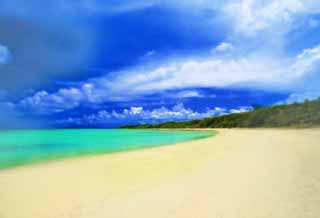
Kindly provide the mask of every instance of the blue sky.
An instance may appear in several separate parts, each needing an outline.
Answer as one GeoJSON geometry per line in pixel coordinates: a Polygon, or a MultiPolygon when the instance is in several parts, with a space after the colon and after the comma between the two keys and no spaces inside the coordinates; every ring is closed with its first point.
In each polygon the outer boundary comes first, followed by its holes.
{"type": "Polygon", "coordinates": [[[205,117],[250,110],[253,104],[269,105],[289,103],[318,98],[320,94],[320,76],[318,72],[320,56],[320,3],[315,0],[228,0],[224,1],[212,0],[161,1],[157,0],[118,1],[110,0],[51,0],[43,1],[1,0],[0,7],[0,127],[65,127],[70,126],[115,127],[119,125],[177,120],[199,119],[205,117]]]}

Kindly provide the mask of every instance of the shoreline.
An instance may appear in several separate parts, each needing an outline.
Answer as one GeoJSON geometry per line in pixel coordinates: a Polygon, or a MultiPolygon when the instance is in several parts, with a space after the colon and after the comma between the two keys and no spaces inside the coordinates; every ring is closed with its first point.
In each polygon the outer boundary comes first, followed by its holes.
{"type": "Polygon", "coordinates": [[[320,171],[318,167],[320,163],[320,129],[210,129],[218,132],[216,136],[176,144],[171,146],[165,146],[99,155],[79,157],[57,161],[0,170],[0,218],[32,218],[36,217],[47,218],[99,218],[103,217],[118,218],[136,217],[143,218],[151,217],[160,218],[167,217],[212,218],[265,217],[316,218],[320,216],[320,171]]]}
{"type": "MultiPolygon", "coordinates": [[[[22,168],[30,166],[45,164],[60,161],[82,158],[99,156],[100,155],[110,155],[118,153],[127,152],[132,152],[138,150],[150,149],[165,146],[174,146],[181,143],[190,142],[192,141],[204,139],[209,137],[213,137],[218,134],[218,132],[213,130],[208,130],[206,131],[208,135],[198,136],[195,138],[180,142],[176,142],[167,144],[157,144],[150,146],[133,148],[129,149],[111,151],[87,153],[75,154],[71,156],[53,156],[47,159],[35,159],[35,160],[23,163],[10,163],[10,165],[2,166],[0,164],[0,173],[2,172],[1,171],[13,169],[18,168],[22,168]]],[[[178,129],[173,129],[173,131],[188,132],[186,131],[201,132],[203,131],[194,129],[192,130],[178,129]]],[[[150,129],[150,131],[159,131],[163,130],[166,131],[170,131],[170,129],[150,129]]],[[[130,147],[130,145],[127,146],[130,147]]]]}

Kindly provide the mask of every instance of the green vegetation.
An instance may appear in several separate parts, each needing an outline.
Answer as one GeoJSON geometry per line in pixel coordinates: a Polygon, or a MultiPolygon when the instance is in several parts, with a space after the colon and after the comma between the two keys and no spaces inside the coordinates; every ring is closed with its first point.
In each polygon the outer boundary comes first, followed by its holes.
{"type": "Polygon", "coordinates": [[[312,101],[306,101],[303,103],[296,103],[289,105],[281,105],[266,107],[256,107],[253,111],[242,113],[238,113],[207,118],[200,120],[195,120],[183,122],[170,122],[158,124],[150,124],[131,126],[125,126],[121,128],[236,128],[269,127],[284,127],[303,128],[320,126],[320,99],[312,101]]]}

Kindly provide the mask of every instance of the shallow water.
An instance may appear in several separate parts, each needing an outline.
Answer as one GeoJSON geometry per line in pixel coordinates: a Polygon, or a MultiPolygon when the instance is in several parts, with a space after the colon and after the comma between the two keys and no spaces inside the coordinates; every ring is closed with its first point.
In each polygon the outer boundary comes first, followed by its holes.
{"type": "Polygon", "coordinates": [[[0,169],[10,167],[38,162],[83,155],[114,152],[150,147],[171,144],[207,137],[213,134],[212,132],[183,131],[169,130],[137,130],[115,129],[61,129],[57,130],[29,130],[7,131],[0,131],[0,169]]]}

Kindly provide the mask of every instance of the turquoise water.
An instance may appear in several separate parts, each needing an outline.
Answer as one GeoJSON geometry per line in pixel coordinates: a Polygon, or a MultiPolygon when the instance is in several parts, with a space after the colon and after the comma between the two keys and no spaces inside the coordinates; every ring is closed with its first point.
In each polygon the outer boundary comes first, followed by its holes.
{"type": "Polygon", "coordinates": [[[181,131],[149,130],[104,129],[60,129],[58,130],[29,130],[7,131],[0,131],[0,169],[10,167],[38,162],[83,155],[114,152],[128,150],[171,144],[207,137],[213,134],[212,132],[181,131]]]}

